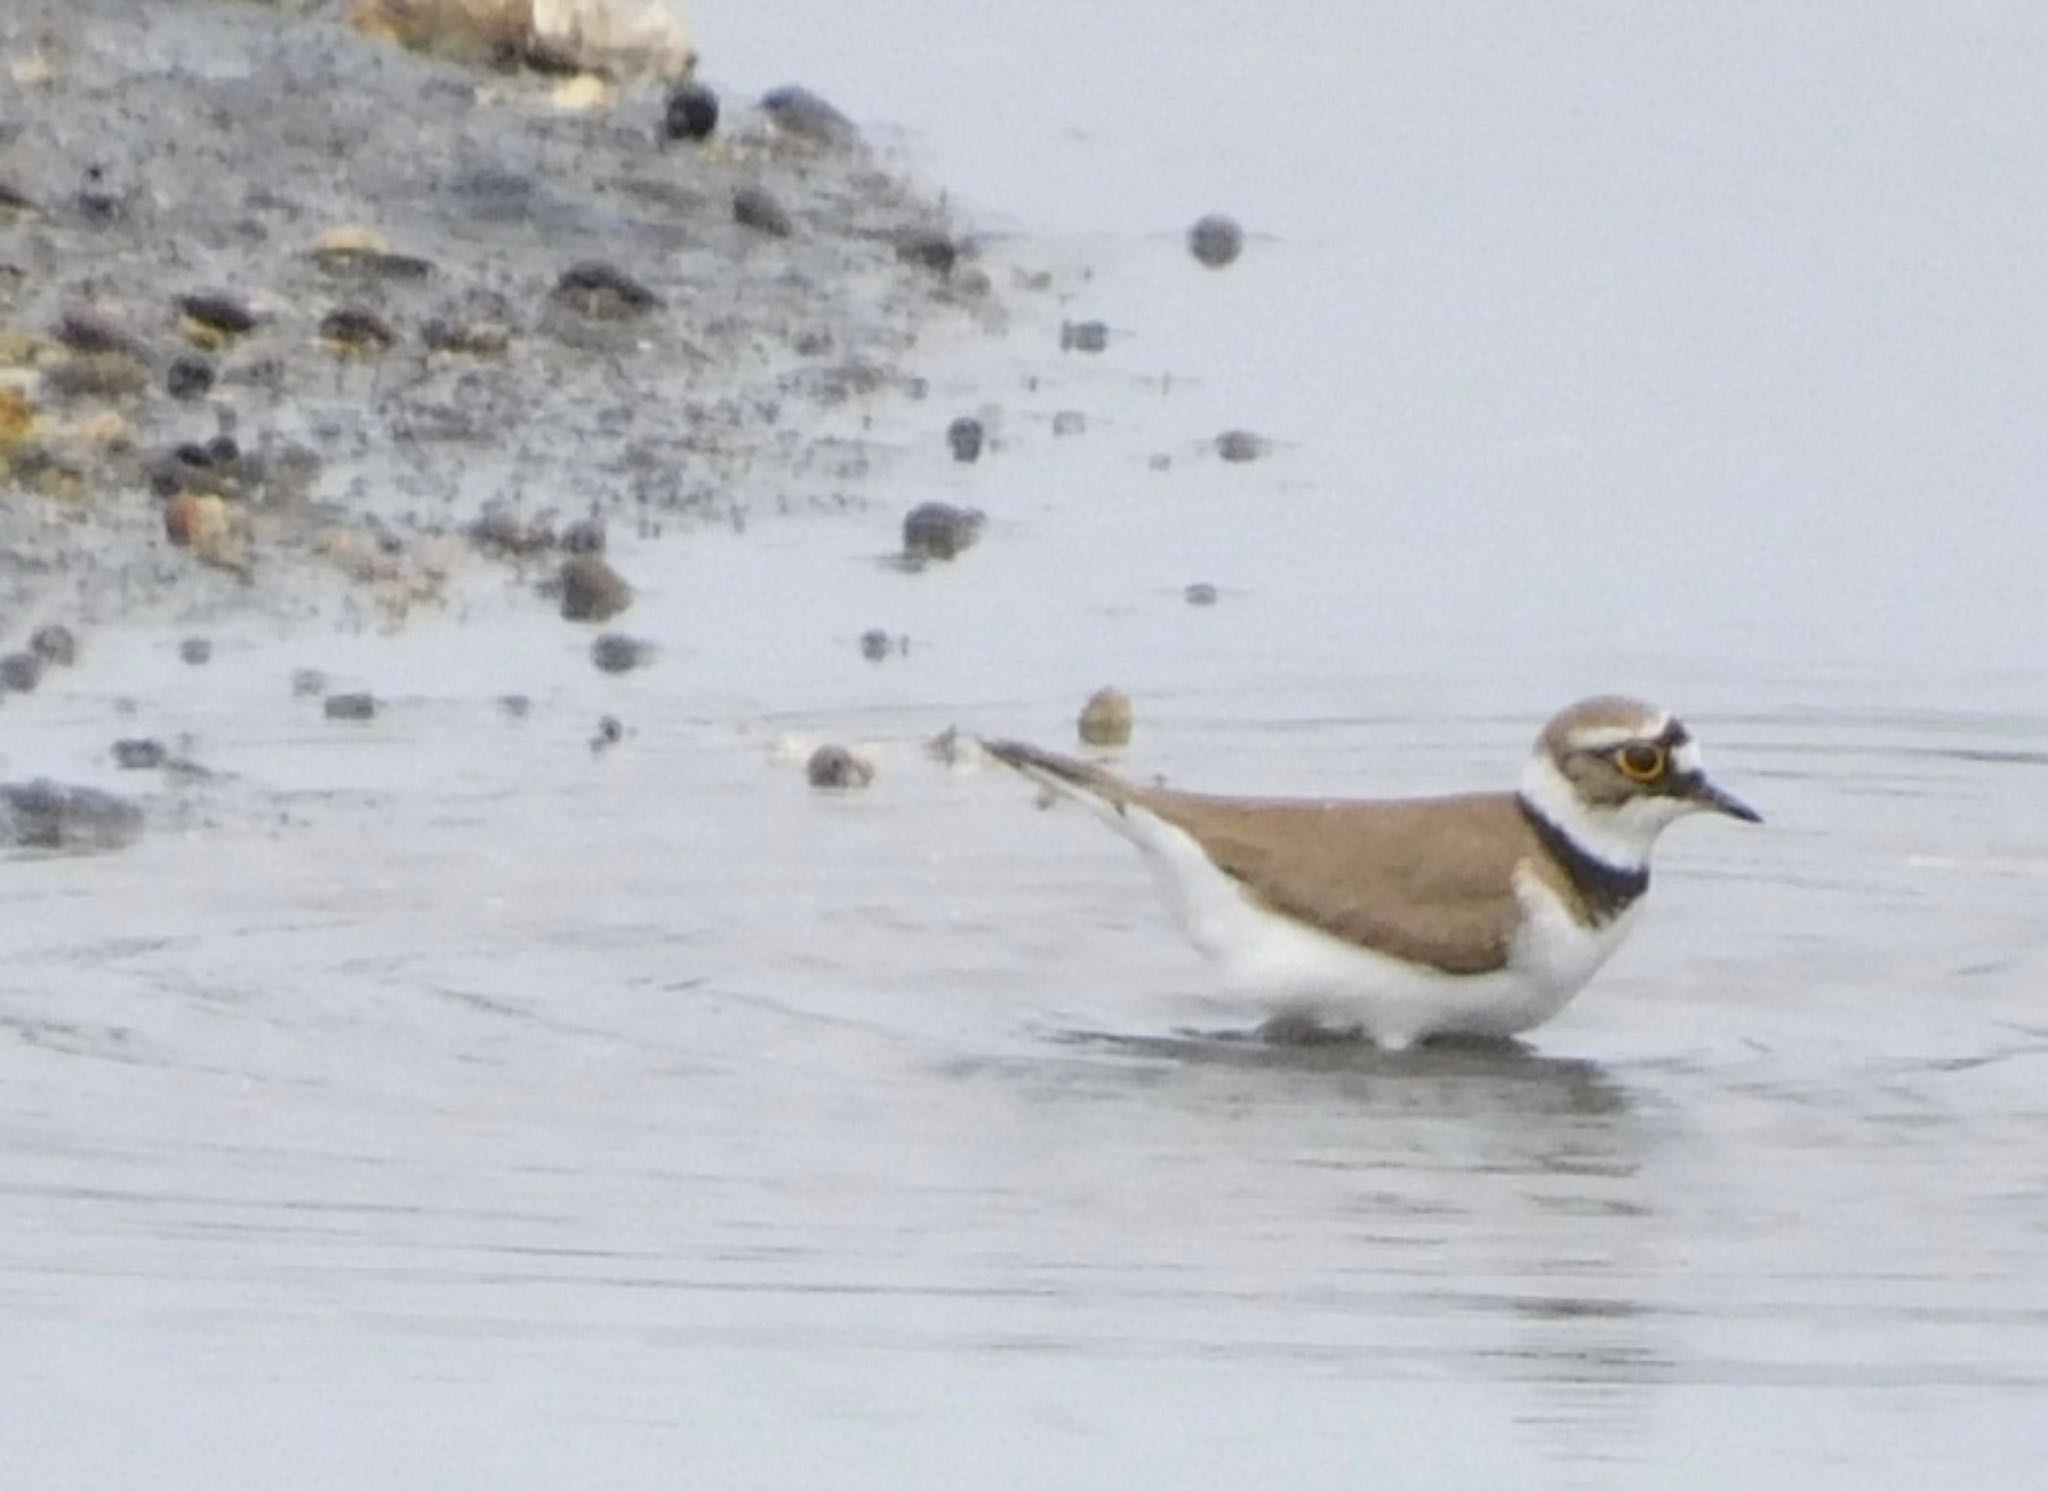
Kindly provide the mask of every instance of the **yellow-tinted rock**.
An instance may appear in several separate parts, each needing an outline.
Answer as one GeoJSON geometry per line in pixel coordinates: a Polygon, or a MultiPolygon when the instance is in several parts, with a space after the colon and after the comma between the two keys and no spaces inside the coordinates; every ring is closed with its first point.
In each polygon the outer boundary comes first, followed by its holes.
{"type": "Polygon", "coordinates": [[[1129,741],[1134,724],[1132,704],[1127,695],[1112,687],[1104,687],[1090,697],[1080,714],[1078,721],[1078,735],[1087,744],[1098,746],[1121,746],[1129,741]]]}

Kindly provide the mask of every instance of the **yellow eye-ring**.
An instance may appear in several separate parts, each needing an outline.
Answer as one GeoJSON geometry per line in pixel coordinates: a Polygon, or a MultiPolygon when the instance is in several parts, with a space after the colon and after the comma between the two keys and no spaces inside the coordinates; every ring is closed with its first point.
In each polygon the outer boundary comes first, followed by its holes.
{"type": "Polygon", "coordinates": [[[1660,745],[1635,743],[1622,747],[1616,754],[1615,761],[1622,773],[1632,780],[1641,783],[1653,782],[1665,774],[1668,764],[1667,753],[1660,745]]]}

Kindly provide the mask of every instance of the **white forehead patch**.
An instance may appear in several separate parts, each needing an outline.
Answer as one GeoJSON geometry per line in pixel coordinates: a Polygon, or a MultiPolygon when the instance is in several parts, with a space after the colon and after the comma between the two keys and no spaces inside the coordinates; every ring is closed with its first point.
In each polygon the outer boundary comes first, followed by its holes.
{"type": "Polygon", "coordinates": [[[1679,774],[1691,774],[1703,771],[1703,758],[1698,744],[1689,739],[1671,752],[1671,762],[1673,770],[1679,774]]]}
{"type": "Polygon", "coordinates": [[[1568,746],[1575,751],[1602,751],[1636,740],[1653,739],[1659,736],[1669,727],[1671,720],[1668,712],[1660,712],[1636,725],[1587,727],[1572,731],[1567,738],[1568,746]]]}

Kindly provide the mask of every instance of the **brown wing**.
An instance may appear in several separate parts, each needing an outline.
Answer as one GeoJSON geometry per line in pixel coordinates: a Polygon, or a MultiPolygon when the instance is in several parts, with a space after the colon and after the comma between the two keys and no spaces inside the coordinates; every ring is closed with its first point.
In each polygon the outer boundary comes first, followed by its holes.
{"type": "Polygon", "coordinates": [[[1522,912],[1513,890],[1515,867],[1537,849],[1512,796],[1504,794],[1413,801],[1321,802],[1243,800],[1130,789],[1130,798],[1198,839],[1218,865],[1265,904],[1346,941],[1458,974],[1480,974],[1504,967],[1522,912]]]}

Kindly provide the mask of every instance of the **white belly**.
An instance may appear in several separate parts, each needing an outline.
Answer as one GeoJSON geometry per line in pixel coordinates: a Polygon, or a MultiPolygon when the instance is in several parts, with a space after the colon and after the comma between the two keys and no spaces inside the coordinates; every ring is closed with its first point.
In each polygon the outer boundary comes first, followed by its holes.
{"type": "Polygon", "coordinates": [[[1379,1045],[1398,1049],[1430,1035],[1455,1034],[1504,1038],[1532,1028],[1555,1016],[1619,946],[1633,922],[1635,906],[1600,928],[1584,928],[1540,879],[1523,870],[1515,883],[1527,917],[1502,970],[1474,975],[1449,974],[1371,951],[1269,911],[1250,898],[1240,884],[1217,869],[1187,834],[1133,805],[1118,826],[1141,847],[1164,897],[1189,938],[1221,968],[1228,986],[1258,1013],[1304,1016],[1333,1029],[1359,1028],[1379,1045]]]}

